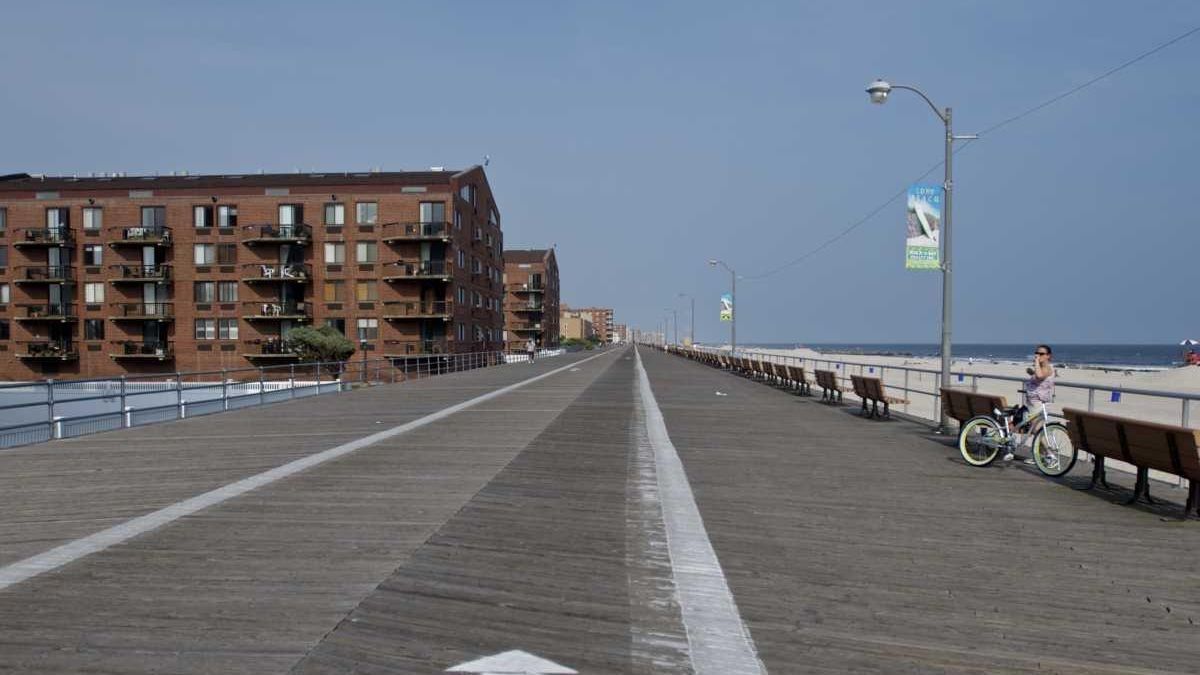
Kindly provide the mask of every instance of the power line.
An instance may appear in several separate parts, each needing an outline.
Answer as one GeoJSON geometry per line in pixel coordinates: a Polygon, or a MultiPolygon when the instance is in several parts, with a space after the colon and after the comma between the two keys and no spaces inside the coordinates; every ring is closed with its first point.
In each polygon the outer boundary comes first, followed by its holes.
{"type": "MultiPolygon", "coordinates": [[[[1199,25],[1132,58],[1113,68],[1085,82],[1040,103],[1018,114],[1003,120],[984,129],[975,135],[981,138],[1073,95],[1199,32],[1199,25]]],[[[899,198],[908,192],[906,187],[893,194],[863,217],[817,247],[790,261],[762,274],[742,277],[747,280],[753,280],[767,278],[796,265],[828,247],[846,236],[881,212],[899,198]]],[[[918,177],[908,183],[917,183],[944,165],[944,160],[938,162],[918,177]]],[[[973,141],[968,141],[953,151],[954,155],[971,145],[973,141]]]]}

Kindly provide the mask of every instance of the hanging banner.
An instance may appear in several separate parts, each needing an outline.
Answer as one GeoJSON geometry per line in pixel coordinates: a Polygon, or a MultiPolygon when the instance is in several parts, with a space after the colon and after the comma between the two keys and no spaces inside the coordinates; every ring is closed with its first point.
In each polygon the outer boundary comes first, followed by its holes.
{"type": "Polygon", "coordinates": [[[936,185],[918,185],[910,186],[907,195],[907,210],[906,269],[940,269],[940,258],[939,253],[943,195],[943,187],[936,185]]]}
{"type": "Polygon", "coordinates": [[[733,319],[733,299],[731,294],[727,293],[722,295],[720,300],[721,304],[720,315],[720,321],[725,322],[731,322],[733,319]]]}

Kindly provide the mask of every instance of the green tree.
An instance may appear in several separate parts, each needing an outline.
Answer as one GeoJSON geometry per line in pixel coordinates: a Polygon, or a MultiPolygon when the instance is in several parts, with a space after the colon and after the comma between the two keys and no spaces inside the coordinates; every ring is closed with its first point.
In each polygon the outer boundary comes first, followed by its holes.
{"type": "Polygon", "coordinates": [[[299,355],[301,361],[308,362],[322,361],[327,362],[343,362],[355,353],[355,345],[340,332],[330,326],[323,326],[319,328],[305,327],[295,328],[288,332],[286,343],[289,350],[299,355]]]}

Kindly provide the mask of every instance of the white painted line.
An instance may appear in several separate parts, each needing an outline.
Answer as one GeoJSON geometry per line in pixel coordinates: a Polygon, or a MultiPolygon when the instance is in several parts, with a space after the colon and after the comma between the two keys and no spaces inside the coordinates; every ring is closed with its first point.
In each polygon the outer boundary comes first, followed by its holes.
{"type": "Polygon", "coordinates": [[[0,590],[70,563],[161,527],[179,519],[295,474],[396,436],[446,418],[454,414],[609,353],[605,352],[504,387],[443,409],[415,420],[299,459],[202,494],[36,555],[0,568],[0,590]]]}
{"type": "Polygon", "coordinates": [[[687,634],[693,669],[696,675],[766,675],[766,669],[758,658],[753,640],[741,617],[703,523],[684,469],[671,440],[638,351],[635,346],[636,366],[639,379],[639,396],[645,419],[647,435],[654,453],[668,547],[684,625],[687,634]]]}

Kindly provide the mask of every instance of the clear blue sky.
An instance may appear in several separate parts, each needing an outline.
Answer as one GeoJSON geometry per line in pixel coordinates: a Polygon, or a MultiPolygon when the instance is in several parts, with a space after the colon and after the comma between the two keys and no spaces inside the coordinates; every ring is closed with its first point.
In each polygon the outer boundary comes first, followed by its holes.
{"type": "MultiPolygon", "coordinates": [[[[966,134],[1018,113],[1200,23],[1200,2],[1070,2],[546,2],[19,3],[7,6],[0,26],[4,135],[0,172],[138,172],[461,167],[492,157],[490,169],[510,247],[557,245],[566,303],[614,306],[618,321],[650,328],[674,305],[687,326],[685,292],[697,296],[697,339],[715,340],[728,335],[716,312],[729,278],[704,262],[718,256],[749,277],[795,258],[850,225],[941,158],[941,126],[919,99],[899,91],[885,107],[870,106],[863,87],[876,76],[921,86],[941,105],[954,105],[957,130],[966,134]]],[[[1200,242],[1196,212],[1200,34],[968,148],[956,158],[956,342],[1168,342],[1199,335],[1196,260],[1200,242]]],[[[904,204],[899,201],[812,260],[763,280],[739,283],[740,341],[937,341],[940,310],[939,276],[903,270],[904,204]]]]}

